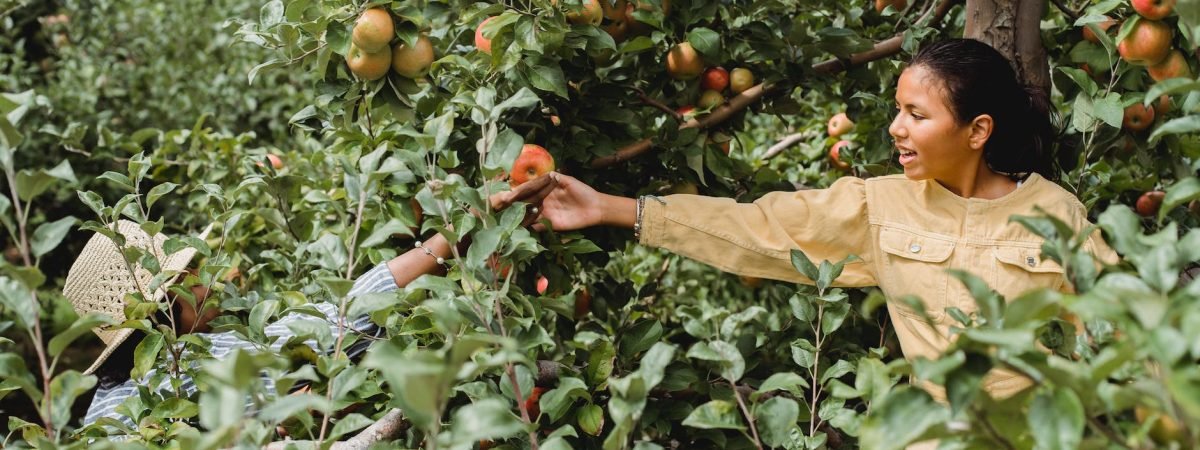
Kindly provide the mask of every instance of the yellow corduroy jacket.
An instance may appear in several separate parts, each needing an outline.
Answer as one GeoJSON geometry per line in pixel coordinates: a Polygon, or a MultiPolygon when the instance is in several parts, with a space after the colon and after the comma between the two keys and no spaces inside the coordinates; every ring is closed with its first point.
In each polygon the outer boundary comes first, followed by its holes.
{"type": "MultiPolygon", "coordinates": [[[[640,243],[662,248],[736,274],[787,281],[808,282],[791,266],[790,249],[800,249],[814,261],[838,261],[852,254],[862,259],[848,264],[835,285],[849,287],[878,286],[888,300],[888,309],[905,358],[937,358],[950,344],[949,326],[957,324],[945,311],[955,306],[969,315],[978,308],[963,284],[948,274],[947,269],[961,269],[977,275],[1009,300],[1037,286],[1067,291],[1061,265],[1039,258],[1042,239],[1008,218],[1014,215],[1037,215],[1036,206],[1080,230],[1089,225],[1084,207],[1075,197],[1056,184],[1034,173],[1011,193],[993,200],[960,197],[934,181],[913,181],[898,175],[865,179],[843,177],[827,189],[769,193],[753,203],[738,203],[731,199],[686,195],[673,195],[643,203],[640,243]],[[908,294],[922,299],[933,326],[899,300],[908,294]]],[[[984,378],[984,388],[995,397],[1005,398],[1031,385],[1030,379],[997,369],[984,378]]],[[[1097,229],[1085,245],[1102,263],[1117,263],[1117,256],[1104,242],[1097,229]]],[[[937,399],[944,401],[944,393],[935,385],[919,383],[937,399]]]]}

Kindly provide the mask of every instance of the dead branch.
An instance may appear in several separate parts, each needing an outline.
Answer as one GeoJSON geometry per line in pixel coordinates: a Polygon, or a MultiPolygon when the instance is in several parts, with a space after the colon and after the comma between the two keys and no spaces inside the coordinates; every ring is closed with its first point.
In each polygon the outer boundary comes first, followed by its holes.
{"type": "MultiPolygon", "coordinates": [[[[410,427],[411,423],[406,420],[398,409],[393,409],[382,417],[349,440],[333,443],[329,450],[364,450],[376,443],[385,441],[396,437],[410,427]]],[[[265,446],[263,450],[314,449],[320,448],[319,442],[313,441],[297,441],[282,441],[274,442],[265,446]]]]}
{"type": "MultiPolygon", "coordinates": [[[[755,86],[729,99],[727,103],[714,110],[709,114],[688,121],[680,125],[680,129],[693,128],[706,129],[721,123],[758,101],[767,94],[782,88],[782,86],[763,83],[755,86]]],[[[904,37],[902,33],[888,39],[876,43],[872,49],[843,59],[833,59],[816,64],[812,68],[817,74],[832,75],[869,62],[900,54],[904,37]]],[[[644,154],[653,148],[653,139],[646,138],[620,148],[614,154],[593,159],[588,165],[592,168],[605,168],[644,154]]],[[[942,0],[936,9],[931,11],[930,23],[938,23],[947,15],[951,8],[963,0],[942,0]]],[[[925,21],[924,15],[919,21],[925,21]]]]}
{"type": "Polygon", "coordinates": [[[798,132],[785,137],[775,144],[771,146],[761,159],[766,160],[773,158],[792,146],[801,141],[813,138],[817,135],[817,133],[811,132],[798,132]]]}

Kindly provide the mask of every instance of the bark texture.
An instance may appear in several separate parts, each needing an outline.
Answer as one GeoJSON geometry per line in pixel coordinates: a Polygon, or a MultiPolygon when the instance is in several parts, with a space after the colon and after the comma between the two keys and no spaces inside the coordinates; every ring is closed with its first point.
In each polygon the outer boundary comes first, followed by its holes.
{"type": "Polygon", "coordinates": [[[1050,79],[1049,64],[1045,48],[1042,44],[1040,32],[1040,22],[1047,8],[1047,0],[966,0],[964,37],[978,40],[987,43],[995,48],[1009,59],[1020,80],[1027,85],[1039,88],[1048,93],[1050,89],[1050,79]]]}

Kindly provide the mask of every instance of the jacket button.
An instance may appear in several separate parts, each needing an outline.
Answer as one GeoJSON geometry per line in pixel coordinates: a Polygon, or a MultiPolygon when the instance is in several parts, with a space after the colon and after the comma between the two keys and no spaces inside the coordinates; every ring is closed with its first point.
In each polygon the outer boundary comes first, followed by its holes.
{"type": "Polygon", "coordinates": [[[910,251],[913,253],[917,253],[921,251],[921,246],[918,244],[912,244],[910,247],[910,251]]]}

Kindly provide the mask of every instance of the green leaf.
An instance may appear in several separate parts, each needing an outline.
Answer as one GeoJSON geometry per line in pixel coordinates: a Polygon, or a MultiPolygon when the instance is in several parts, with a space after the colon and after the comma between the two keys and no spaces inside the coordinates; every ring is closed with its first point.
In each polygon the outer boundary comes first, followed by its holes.
{"type": "Polygon", "coordinates": [[[458,408],[455,412],[451,427],[456,447],[463,446],[468,446],[484,439],[494,440],[512,437],[524,431],[524,423],[511,410],[508,404],[496,398],[489,398],[458,408]]]}
{"type": "Polygon", "coordinates": [[[735,403],[723,400],[712,400],[693,410],[683,421],[682,425],[704,429],[726,429],[741,430],[745,429],[740,412],[735,403]]]}
{"type": "Polygon", "coordinates": [[[796,364],[803,368],[812,368],[815,362],[817,348],[811,342],[806,339],[800,339],[791,343],[791,348],[793,360],[796,364]]]}
{"type": "Polygon", "coordinates": [[[794,317],[803,323],[808,323],[816,318],[817,312],[811,301],[807,296],[797,293],[788,300],[794,317]]]}
{"type": "Polygon", "coordinates": [[[1162,204],[1159,211],[1158,217],[1160,221],[1173,209],[1192,200],[1200,199],[1200,179],[1194,177],[1190,177],[1176,183],[1168,188],[1162,204]]]}
{"type": "Polygon", "coordinates": [[[1084,409],[1078,397],[1070,389],[1043,389],[1032,401],[1028,417],[1028,424],[1033,435],[1036,440],[1038,449],[1055,450],[1059,449],[1066,450],[1077,449],[1081,443],[1084,425],[1084,409]]]}
{"type": "Polygon", "coordinates": [[[195,417],[199,411],[198,405],[195,403],[183,398],[171,397],[156,405],[152,411],[151,416],[158,419],[185,419],[195,417]]]}
{"type": "Polygon", "coordinates": [[[817,268],[807,256],[801,251],[797,249],[791,249],[791,261],[794,268],[807,278],[816,281],[819,277],[819,272],[817,268]]]}
{"type": "Polygon", "coordinates": [[[556,422],[566,414],[576,399],[585,398],[589,398],[589,392],[586,385],[582,380],[572,377],[564,377],[559,379],[559,385],[555,388],[543,394],[539,400],[540,411],[549,417],[552,422],[556,422]]]}
{"type": "Polygon", "coordinates": [[[702,27],[697,27],[689,30],[686,36],[688,42],[706,59],[712,61],[718,61],[721,53],[721,44],[720,35],[716,32],[708,28],[702,27]]]}
{"type": "Polygon", "coordinates": [[[775,390],[785,390],[795,395],[802,395],[805,388],[810,387],[808,381],[799,375],[791,372],[783,372],[773,374],[764,381],[757,391],[759,393],[766,393],[775,390]]]}
{"type": "Polygon", "coordinates": [[[57,247],[78,221],[74,216],[67,216],[56,221],[44,223],[38,226],[32,237],[31,247],[31,251],[34,258],[39,258],[57,247]]]}
{"type": "Polygon", "coordinates": [[[1093,99],[1093,115],[1107,124],[1115,128],[1121,128],[1124,112],[1120,94],[1110,92],[1105,97],[1093,99]]]}
{"type": "Polygon", "coordinates": [[[178,185],[171,182],[166,182],[155,186],[150,190],[146,197],[146,207],[147,209],[151,208],[156,201],[163,196],[173,191],[178,185]]]}
{"type": "Polygon", "coordinates": [[[97,384],[97,377],[93,375],[86,375],[74,370],[67,370],[55,376],[51,381],[49,391],[52,406],[49,406],[52,423],[58,428],[65,426],[71,417],[71,407],[79,396],[91,390],[97,384]]]}
{"type": "Polygon", "coordinates": [[[1183,134],[1200,132],[1200,115],[1191,115],[1174,119],[1164,123],[1154,130],[1149,139],[1152,144],[1163,136],[1170,134],[1183,134]]]}
{"type": "Polygon", "coordinates": [[[619,350],[621,355],[626,358],[631,357],[649,348],[661,340],[663,333],[663,328],[661,323],[655,319],[644,319],[634,324],[622,333],[619,343],[619,350]]]}
{"type": "Polygon", "coordinates": [[[115,324],[115,322],[110,316],[98,314],[90,313],[78,319],[66,330],[59,333],[49,340],[47,349],[51,357],[56,357],[76,339],[80,336],[91,332],[93,328],[115,324]]]}
{"type": "Polygon", "coordinates": [[[863,423],[859,442],[861,447],[879,450],[900,450],[918,439],[928,430],[949,420],[946,408],[933,401],[929,394],[915,387],[905,386],[895,391],[876,407],[863,423]]]}
{"type": "Polygon", "coordinates": [[[31,291],[25,286],[13,279],[6,277],[0,277],[0,305],[4,306],[6,315],[11,315],[16,321],[17,325],[23,329],[31,329],[36,321],[37,312],[40,307],[36,302],[31,291]]]}
{"type": "Polygon", "coordinates": [[[713,341],[711,342],[699,342],[692,346],[687,353],[686,357],[716,362],[721,369],[720,373],[722,377],[731,382],[736,382],[742,377],[745,367],[745,361],[735,345],[722,341],[713,341]]]}
{"type": "Polygon", "coordinates": [[[579,409],[577,413],[577,423],[584,432],[594,436],[599,436],[603,430],[605,421],[603,409],[599,405],[589,404],[579,409]]]}
{"type": "Polygon", "coordinates": [[[134,367],[130,374],[133,379],[139,380],[153,368],[164,345],[164,338],[162,334],[155,332],[146,335],[136,347],[134,353],[134,367]]]}
{"type": "Polygon", "coordinates": [[[764,443],[772,447],[782,446],[790,441],[792,432],[797,426],[800,408],[796,401],[783,397],[772,397],[757,407],[754,414],[756,418],[758,430],[764,443]]]}
{"type": "Polygon", "coordinates": [[[564,99],[568,98],[566,87],[566,79],[560,66],[556,64],[529,65],[525,73],[534,87],[540,90],[553,93],[564,99]]]}

